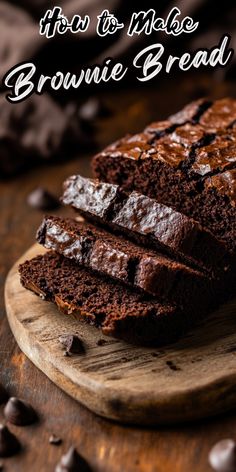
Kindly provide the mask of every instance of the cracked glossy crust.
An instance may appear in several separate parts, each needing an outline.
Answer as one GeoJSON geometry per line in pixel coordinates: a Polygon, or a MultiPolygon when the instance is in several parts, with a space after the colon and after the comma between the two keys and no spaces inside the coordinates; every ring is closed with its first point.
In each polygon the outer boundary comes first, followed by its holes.
{"type": "Polygon", "coordinates": [[[149,125],[139,134],[125,138],[108,147],[93,159],[93,174],[102,181],[117,184],[127,191],[137,190],[199,221],[210,230],[219,238],[224,240],[231,251],[236,251],[236,218],[235,214],[236,196],[236,183],[235,179],[236,161],[236,136],[235,132],[236,114],[236,100],[225,98],[213,102],[206,100],[199,100],[188,105],[178,113],[172,116],[166,121],[149,125]]]}

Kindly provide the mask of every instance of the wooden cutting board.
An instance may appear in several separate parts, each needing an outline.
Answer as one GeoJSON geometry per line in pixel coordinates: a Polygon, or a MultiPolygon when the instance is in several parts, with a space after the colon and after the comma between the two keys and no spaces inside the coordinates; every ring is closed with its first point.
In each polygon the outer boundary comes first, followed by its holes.
{"type": "Polygon", "coordinates": [[[236,301],[231,302],[209,317],[207,321],[174,345],[160,349],[136,347],[109,337],[103,336],[99,330],[80,322],[75,318],[61,314],[53,304],[44,301],[21,286],[18,274],[18,264],[45,251],[40,246],[34,245],[14,266],[8,276],[5,288],[5,295],[7,314],[10,325],[17,342],[22,350],[38,368],[42,370],[52,381],[71,396],[99,415],[125,423],[136,423],[146,425],[175,423],[215,415],[236,406],[236,301]],[[58,336],[69,333],[79,334],[83,340],[86,348],[85,354],[69,357],[63,356],[63,349],[58,340],[58,336]],[[102,339],[106,341],[102,346],[97,342],[102,339]]]}

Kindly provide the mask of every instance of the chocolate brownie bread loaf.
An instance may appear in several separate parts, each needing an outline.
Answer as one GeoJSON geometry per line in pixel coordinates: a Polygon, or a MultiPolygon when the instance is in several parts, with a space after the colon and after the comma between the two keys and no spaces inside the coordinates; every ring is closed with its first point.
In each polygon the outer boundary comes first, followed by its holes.
{"type": "Polygon", "coordinates": [[[127,195],[116,185],[104,183],[77,175],[69,178],[64,184],[64,193],[62,199],[64,204],[71,205],[84,216],[127,236],[138,243],[172,255],[193,266],[203,268],[210,271],[222,268],[227,269],[225,245],[216,239],[213,234],[203,228],[199,223],[152,199],[136,192],[127,195]]]}
{"type": "MultiPolygon", "coordinates": [[[[31,290],[44,299],[55,303],[61,311],[67,314],[77,314],[80,319],[100,327],[104,334],[124,339],[131,342],[146,344],[165,344],[175,340],[196,322],[196,315],[191,312],[185,313],[175,306],[167,303],[163,304],[156,299],[147,298],[144,294],[131,290],[123,285],[104,277],[99,277],[85,269],[78,267],[77,263],[53,252],[49,252],[42,256],[39,256],[21,265],[20,270],[21,281],[24,287],[31,290]]],[[[200,311],[198,318],[204,314],[200,311]]]]}
{"type": "Polygon", "coordinates": [[[93,159],[93,169],[95,177],[103,181],[118,185],[128,192],[136,190],[193,218],[213,232],[219,239],[223,239],[231,251],[236,252],[236,205],[235,192],[236,146],[236,100],[226,98],[213,102],[201,100],[190,104],[177,114],[172,116],[165,122],[151,124],[142,133],[124,138],[107,148],[93,159]]]}
{"type": "Polygon", "coordinates": [[[211,280],[204,274],[160,254],[134,244],[120,236],[119,238],[103,229],[98,228],[90,224],[77,222],[71,219],[64,219],[56,217],[45,217],[37,233],[37,240],[43,246],[77,262],[81,266],[86,267],[100,274],[117,279],[125,284],[143,291],[157,297],[161,300],[167,299],[171,302],[177,303],[188,310],[206,309],[213,296],[211,280]],[[201,297],[198,296],[201,291],[201,297]]]}

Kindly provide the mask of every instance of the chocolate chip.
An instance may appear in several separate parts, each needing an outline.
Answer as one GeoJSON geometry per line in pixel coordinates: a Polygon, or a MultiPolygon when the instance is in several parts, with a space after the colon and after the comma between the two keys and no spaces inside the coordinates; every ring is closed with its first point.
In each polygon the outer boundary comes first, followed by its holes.
{"type": "Polygon", "coordinates": [[[59,200],[53,195],[43,188],[39,187],[29,194],[27,201],[28,205],[36,209],[45,211],[46,210],[52,210],[57,208],[61,205],[60,204],[59,200]]]}
{"type": "Polygon", "coordinates": [[[67,335],[62,335],[59,337],[59,341],[66,349],[66,355],[71,354],[83,354],[85,351],[85,349],[81,340],[78,336],[69,334],[67,335]]]}
{"type": "Polygon", "coordinates": [[[102,346],[106,344],[107,341],[106,340],[101,338],[101,339],[98,340],[97,343],[98,346],[102,346]]]}
{"type": "Polygon", "coordinates": [[[214,445],[209,454],[209,462],[211,466],[215,471],[222,472],[236,472],[236,443],[231,439],[226,439],[220,441],[214,445]]]}
{"type": "Polygon", "coordinates": [[[68,452],[64,455],[62,457],[59,463],[56,467],[55,472],[91,472],[91,469],[83,457],[79,454],[75,448],[71,447],[68,452]]]}
{"type": "Polygon", "coordinates": [[[17,398],[13,397],[11,397],[8,401],[4,409],[4,415],[6,419],[6,420],[15,425],[22,426],[28,425],[33,423],[37,420],[37,416],[33,408],[27,403],[17,398]]]}
{"type": "Polygon", "coordinates": [[[0,404],[5,403],[7,400],[8,399],[8,395],[4,387],[0,384],[0,404]]]}
{"type": "Polygon", "coordinates": [[[171,369],[169,370],[176,371],[180,371],[181,369],[181,368],[175,365],[173,361],[169,360],[171,361],[166,361],[166,365],[171,369]]]}
{"type": "Polygon", "coordinates": [[[4,469],[4,464],[1,460],[0,462],[0,471],[3,471],[4,469]]]}
{"type": "Polygon", "coordinates": [[[10,432],[7,426],[1,425],[0,426],[0,457],[9,457],[17,453],[20,449],[20,444],[16,437],[10,432]]]}
{"type": "Polygon", "coordinates": [[[109,110],[102,101],[96,98],[91,98],[85,102],[79,109],[79,117],[82,122],[89,123],[93,122],[97,118],[109,116],[110,113],[109,110]]]}
{"type": "Polygon", "coordinates": [[[66,357],[71,357],[71,355],[68,351],[64,351],[63,356],[66,357]]]}
{"type": "Polygon", "coordinates": [[[56,446],[61,444],[62,443],[62,439],[61,438],[56,436],[53,433],[49,438],[49,443],[52,445],[56,445],[56,446]]]}

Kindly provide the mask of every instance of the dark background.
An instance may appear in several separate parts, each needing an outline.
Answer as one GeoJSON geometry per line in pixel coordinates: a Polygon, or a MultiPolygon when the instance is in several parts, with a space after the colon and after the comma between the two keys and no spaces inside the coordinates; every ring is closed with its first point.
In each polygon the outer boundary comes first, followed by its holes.
{"type": "MultiPolygon", "coordinates": [[[[36,187],[43,187],[59,197],[63,180],[69,175],[75,173],[90,175],[90,159],[95,152],[122,135],[139,131],[150,121],[165,118],[188,102],[205,94],[216,98],[235,94],[235,68],[234,60],[229,68],[212,71],[202,70],[162,77],[140,87],[132,78],[116,87],[89,89],[67,97],[55,96],[46,106],[47,132],[42,134],[42,140],[50,138],[52,122],[58,132],[57,114],[54,110],[55,103],[63,114],[68,103],[74,105],[77,112],[72,116],[78,127],[78,137],[70,153],[64,147],[62,155],[60,149],[47,143],[47,154],[42,153],[44,142],[39,145],[37,140],[45,121],[38,112],[37,105],[11,105],[6,102],[3,90],[0,99],[0,237],[1,242],[0,261],[0,380],[11,394],[23,397],[36,407],[41,417],[40,424],[25,429],[13,428],[25,447],[22,454],[6,462],[6,469],[15,472],[48,472],[53,470],[62,453],[73,443],[98,472],[206,472],[211,470],[207,462],[208,451],[217,440],[227,437],[236,437],[236,413],[196,424],[167,428],[145,429],[119,426],[97,417],[73,401],[51,383],[19,350],[9,329],[4,308],[4,285],[6,276],[12,265],[33,243],[35,232],[42,219],[44,213],[34,209],[27,204],[27,197],[36,187]],[[81,122],[80,105],[87,102],[88,97],[94,97],[109,113],[97,113],[88,123],[81,122]],[[63,445],[57,449],[47,444],[51,432],[63,437],[63,445]],[[36,137],[28,149],[25,143],[27,132],[36,137]]],[[[92,35],[82,41],[79,36],[63,37],[59,44],[58,38],[44,44],[38,44],[38,20],[46,8],[55,4],[44,0],[17,0],[15,9],[13,2],[0,2],[0,77],[12,66],[21,61],[31,59],[40,63],[40,67],[58,70],[61,64],[67,70],[74,70],[108,55],[129,59],[133,54],[134,49],[140,50],[143,44],[128,44],[120,38],[113,38],[112,43],[99,40],[92,35]]],[[[190,48],[207,47],[217,43],[223,33],[232,33],[232,48],[235,41],[235,2],[195,1],[186,1],[179,3],[184,15],[188,14],[201,22],[201,26],[194,35],[183,36],[178,40],[170,41],[166,46],[171,52],[184,51],[190,48]]],[[[125,20],[130,17],[130,10],[138,10],[138,2],[81,0],[73,1],[65,0],[62,4],[66,12],[92,15],[106,7],[125,20]]],[[[146,0],[145,9],[155,6],[160,16],[178,3],[164,1],[152,2],[146,0]]],[[[163,35],[148,39],[148,43],[166,40],[163,35]]],[[[68,210],[60,208],[56,214],[68,215],[68,210]]],[[[4,420],[1,409],[0,420],[4,420]]]]}

